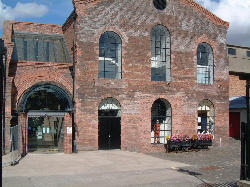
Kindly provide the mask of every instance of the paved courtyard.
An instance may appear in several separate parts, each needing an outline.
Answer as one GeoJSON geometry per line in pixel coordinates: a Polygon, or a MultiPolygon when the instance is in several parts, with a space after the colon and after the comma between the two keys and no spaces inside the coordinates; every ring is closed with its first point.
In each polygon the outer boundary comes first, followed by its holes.
{"type": "Polygon", "coordinates": [[[224,186],[236,186],[235,182],[239,180],[240,158],[240,141],[231,140],[230,146],[221,147],[213,147],[209,150],[205,150],[197,152],[167,153],[158,153],[144,154],[117,150],[105,151],[80,152],[77,154],[66,155],[61,153],[55,154],[29,154],[21,160],[19,164],[15,166],[8,166],[3,168],[3,187],[23,186],[30,187],[40,187],[44,186],[49,187],[62,187],[71,186],[75,187],[86,186],[105,186],[109,187],[116,186],[127,186],[131,187],[142,186],[166,186],[172,187],[224,186]]]}
{"type": "Polygon", "coordinates": [[[111,151],[104,151],[82,152],[75,154],[68,155],[62,154],[29,154],[14,167],[10,166],[3,168],[3,187],[12,187],[16,186],[21,187],[59,187],[74,186],[72,187],[93,186],[105,186],[109,187],[116,186],[168,186],[179,187],[186,186],[197,186],[202,182],[193,176],[179,172],[171,168],[188,167],[189,165],[177,162],[160,159],[140,153],[135,153],[126,151],[115,150],[111,151]]]}
{"type": "Polygon", "coordinates": [[[176,152],[168,153],[150,153],[151,156],[154,156],[159,158],[187,164],[190,166],[177,168],[175,170],[195,176],[209,186],[220,186],[222,187],[227,186],[232,187],[237,186],[236,183],[240,178],[240,152],[241,148],[240,144],[240,140],[230,139],[228,146],[216,147],[212,147],[207,150],[203,150],[196,152],[188,152],[174,153],[176,152]]]}

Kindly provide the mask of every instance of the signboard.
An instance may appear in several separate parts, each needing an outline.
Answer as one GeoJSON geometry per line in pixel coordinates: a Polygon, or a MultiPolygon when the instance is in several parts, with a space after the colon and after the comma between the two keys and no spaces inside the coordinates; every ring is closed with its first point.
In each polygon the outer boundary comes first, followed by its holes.
{"type": "Polygon", "coordinates": [[[72,134],[72,127],[67,127],[67,134],[72,134]]]}
{"type": "Polygon", "coordinates": [[[42,132],[37,132],[37,139],[42,139],[42,132]]]}

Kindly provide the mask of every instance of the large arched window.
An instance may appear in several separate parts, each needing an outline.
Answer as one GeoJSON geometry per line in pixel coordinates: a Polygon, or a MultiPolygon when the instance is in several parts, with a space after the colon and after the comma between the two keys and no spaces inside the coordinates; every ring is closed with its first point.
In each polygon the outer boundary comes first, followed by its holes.
{"type": "Polygon", "coordinates": [[[210,133],[214,134],[214,126],[215,122],[214,117],[214,107],[212,102],[208,100],[205,100],[201,101],[198,107],[198,133],[204,133],[202,132],[210,133]]]}
{"type": "Polygon", "coordinates": [[[64,112],[73,110],[72,109],[72,104],[71,99],[67,92],[58,86],[47,83],[43,84],[39,84],[35,85],[28,90],[23,96],[21,102],[19,106],[19,111],[25,112],[32,111],[64,111],[64,112]]]}
{"type": "Polygon", "coordinates": [[[167,136],[171,136],[172,126],[172,117],[171,106],[169,102],[167,100],[163,99],[157,99],[153,104],[151,110],[151,119],[152,117],[151,124],[151,143],[156,143],[165,144],[166,142],[166,138],[167,136]]]}
{"type": "Polygon", "coordinates": [[[101,35],[99,43],[99,78],[106,78],[121,79],[121,41],[120,36],[113,32],[105,32],[105,33],[101,35]]]}
{"type": "Polygon", "coordinates": [[[198,45],[197,52],[197,82],[203,84],[213,84],[214,74],[214,68],[213,53],[212,49],[210,45],[206,43],[201,43],[198,45]]]}
{"type": "Polygon", "coordinates": [[[171,81],[171,73],[170,52],[170,34],[167,28],[161,25],[157,25],[153,27],[151,34],[151,51],[152,55],[151,60],[151,80],[154,81],[171,81]]]}

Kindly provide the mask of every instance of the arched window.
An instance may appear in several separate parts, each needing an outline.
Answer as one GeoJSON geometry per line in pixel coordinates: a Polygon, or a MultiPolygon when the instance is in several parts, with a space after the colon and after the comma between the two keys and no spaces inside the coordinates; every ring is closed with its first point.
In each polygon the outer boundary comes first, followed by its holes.
{"type": "Polygon", "coordinates": [[[163,99],[157,99],[153,104],[151,110],[151,143],[156,143],[165,144],[166,142],[166,138],[167,136],[171,136],[172,126],[172,117],[171,106],[169,102],[167,100],[163,99]]]}
{"type": "Polygon", "coordinates": [[[215,122],[214,117],[214,107],[212,102],[208,100],[205,100],[201,101],[198,107],[198,127],[197,129],[198,133],[207,132],[214,134],[214,126],[215,122]]]}
{"type": "Polygon", "coordinates": [[[152,53],[151,62],[151,80],[154,81],[171,81],[171,73],[170,52],[170,34],[167,28],[161,25],[157,25],[153,27],[151,34],[151,55],[152,53]]]}
{"type": "Polygon", "coordinates": [[[99,43],[99,78],[104,78],[121,79],[121,41],[120,36],[113,32],[105,32],[105,33],[101,35],[99,43]]]}
{"type": "Polygon", "coordinates": [[[72,104],[71,99],[67,92],[58,86],[47,83],[43,84],[38,84],[31,87],[23,96],[20,104],[19,105],[19,111],[25,112],[32,111],[71,111],[72,109],[72,104]]]}
{"type": "Polygon", "coordinates": [[[212,49],[210,45],[206,43],[201,43],[198,45],[197,52],[197,82],[203,84],[213,84],[214,74],[214,68],[213,53],[212,49]]]}

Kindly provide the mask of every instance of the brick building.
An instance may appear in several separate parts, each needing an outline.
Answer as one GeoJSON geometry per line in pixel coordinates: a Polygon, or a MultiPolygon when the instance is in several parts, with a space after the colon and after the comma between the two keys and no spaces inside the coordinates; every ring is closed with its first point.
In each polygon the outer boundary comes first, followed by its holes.
{"type": "Polygon", "coordinates": [[[247,115],[246,92],[247,88],[246,90],[247,80],[243,77],[246,75],[250,73],[250,48],[248,47],[239,46],[233,45],[228,45],[227,48],[228,48],[229,64],[229,86],[230,108],[229,129],[230,133],[229,134],[231,137],[240,138],[240,123],[243,122],[247,123],[247,115]]]}
{"type": "Polygon", "coordinates": [[[208,131],[214,134],[216,139],[228,137],[229,83],[226,35],[229,24],[214,15],[192,0],[85,0],[73,0],[74,10],[63,26],[35,23],[5,22],[3,39],[8,50],[8,64],[7,89],[6,93],[10,95],[6,101],[6,124],[10,124],[11,120],[22,127],[22,137],[25,143],[23,149],[24,153],[32,149],[31,142],[37,141],[36,147],[41,142],[45,146],[45,134],[49,135],[54,131],[54,146],[59,147],[60,141],[63,145],[64,151],[70,153],[74,145],[79,150],[117,149],[146,152],[163,150],[166,137],[173,134],[182,133],[191,135],[203,131],[208,131]],[[62,132],[62,140],[55,139],[62,132]],[[45,124],[55,124],[48,128],[45,124]],[[159,124],[158,130],[154,125],[159,124]],[[13,120],[17,116],[18,120],[13,120]],[[45,105],[40,103],[49,103],[45,105]]]}

